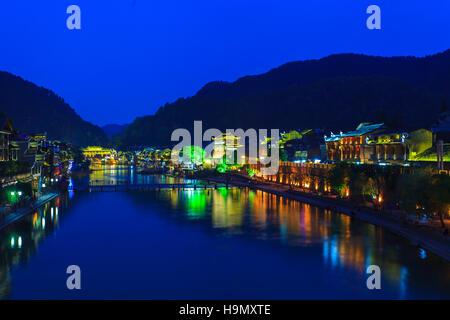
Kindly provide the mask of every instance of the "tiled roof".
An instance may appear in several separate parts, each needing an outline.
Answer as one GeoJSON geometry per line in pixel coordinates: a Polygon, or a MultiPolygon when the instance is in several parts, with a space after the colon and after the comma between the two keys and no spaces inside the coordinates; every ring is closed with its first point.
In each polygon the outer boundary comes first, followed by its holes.
{"type": "Polygon", "coordinates": [[[342,137],[346,137],[363,135],[375,130],[379,129],[383,127],[384,123],[374,124],[361,123],[357,128],[356,130],[347,132],[342,135],[342,137]]]}
{"type": "Polygon", "coordinates": [[[361,123],[356,129],[356,130],[351,131],[337,135],[332,135],[331,137],[327,137],[326,136],[325,141],[329,142],[341,140],[339,139],[346,137],[358,136],[366,134],[378,129],[382,128],[384,125],[384,123],[373,124],[369,123],[361,123]]]}
{"type": "Polygon", "coordinates": [[[4,132],[13,133],[12,130],[11,123],[10,123],[8,118],[4,116],[0,116],[0,131],[4,132]]]}

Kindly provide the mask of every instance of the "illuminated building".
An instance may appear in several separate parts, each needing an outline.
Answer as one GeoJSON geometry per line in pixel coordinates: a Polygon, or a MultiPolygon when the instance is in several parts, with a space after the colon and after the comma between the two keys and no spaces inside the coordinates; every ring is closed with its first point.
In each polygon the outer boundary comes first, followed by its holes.
{"type": "Polygon", "coordinates": [[[213,139],[214,143],[214,147],[212,155],[212,158],[216,160],[215,163],[221,162],[225,155],[227,158],[227,163],[232,164],[237,164],[237,149],[242,146],[240,143],[240,137],[233,135],[229,133],[223,133],[222,135],[213,139]]]}
{"type": "Polygon", "coordinates": [[[107,156],[111,156],[112,153],[110,149],[103,148],[99,146],[89,146],[81,150],[85,159],[90,159],[96,157],[100,157],[102,158],[107,156]]]}
{"type": "Polygon", "coordinates": [[[433,135],[432,131],[425,129],[419,129],[414,131],[413,131],[408,134],[408,138],[406,140],[408,147],[408,161],[415,161],[421,158],[428,149],[432,148],[433,135]]]}
{"type": "Polygon", "coordinates": [[[382,123],[375,124],[367,123],[361,123],[356,130],[338,134],[336,135],[332,133],[329,137],[325,136],[325,140],[327,152],[327,159],[331,161],[345,161],[367,163],[377,163],[381,162],[390,163],[398,163],[407,161],[407,145],[405,140],[408,135],[406,132],[393,131],[388,128],[382,123]]]}
{"type": "Polygon", "coordinates": [[[14,154],[11,154],[10,145],[10,138],[14,131],[11,122],[8,118],[4,117],[0,117],[0,161],[3,161],[16,160],[17,155],[15,153],[16,151],[14,150],[12,151],[14,154]]]}
{"type": "Polygon", "coordinates": [[[444,103],[441,112],[439,113],[437,121],[431,126],[431,132],[423,128],[420,135],[416,134],[417,146],[422,147],[417,150],[410,150],[410,155],[409,160],[414,161],[420,161],[437,162],[437,167],[442,170],[444,168],[448,170],[450,159],[450,113],[444,103]]]}
{"type": "Polygon", "coordinates": [[[323,138],[323,130],[319,129],[307,129],[305,130],[293,130],[286,133],[281,133],[280,148],[281,159],[284,161],[295,161],[310,160],[312,161],[316,159],[321,160],[326,160],[326,150],[323,138]]]}

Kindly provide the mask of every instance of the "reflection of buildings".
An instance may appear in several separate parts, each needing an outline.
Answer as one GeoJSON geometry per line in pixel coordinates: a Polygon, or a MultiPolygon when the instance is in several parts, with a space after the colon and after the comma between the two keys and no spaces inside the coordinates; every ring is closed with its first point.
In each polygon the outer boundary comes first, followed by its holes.
{"type": "Polygon", "coordinates": [[[265,223],[260,226],[278,225],[279,235],[282,241],[294,245],[312,245],[316,243],[320,243],[324,238],[328,237],[330,230],[321,223],[322,215],[319,208],[281,197],[273,194],[269,194],[258,190],[251,202],[252,216],[254,223],[265,223]]]}
{"type": "MultiPolygon", "coordinates": [[[[245,242],[231,241],[237,245],[246,243],[249,236],[277,244],[262,246],[278,264],[281,257],[283,267],[286,261],[298,261],[298,263],[287,266],[300,271],[313,267],[321,267],[321,258],[325,264],[324,268],[352,269],[348,272],[352,274],[364,273],[367,265],[375,261],[383,263],[383,275],[393,284],[400,282],[404,272],[399,266],[396,250],[391,250],[393,246],[383,239],[383,230],[367,224],[353,223],[350,217],[260,191],[250,191],[237,189],[195,190],[182,191],[168,190],[157,193],[157,205],[162,204],[178,214],[186,213],[189,220],[201,219],[202,231],[204,225],[211,223],[213,227],[220,228],[215,232],[236,233],[245,233],[245,242]],[[284,253],[288,252],[305,259],[294,260],[284,259],[284,253]],[[281,250],[278,245],[279,241],[286,244],[281,250]]],[[[0,261],[0,296],[7,297],[10,291],[9,268],[15,263],[25,261],[37,250],[39,243],[56,226],[59,206],[57,201],[43,208],[44,211],[30,215],[29,219],[0,236],[0,251],[2,255],[0,261]],[[22,237],[22,244],[19,248],[18,236],[22,237]],[[15,240],[13,246],[10,243],[13,236],[15,240]]],[[[122,232],[136,232],[127,227],[122,232]]],[[[147,201],[146,196],[138,198],[147,201]]],[[[174,241],[180,240],[175,236],[174,241]]],[[[287,270],[287,276],[291,271],[287,270]]]]}
{"type": "MultiPolygon", "coordinates": [[[[393,281],[400,281],[398,257],[388,255],[383,249],[386,245],[383,238],[384,232],[375,226],[367,224],[353,224],[352,219],[348,216],[313,206],[260,191],[250,192],[248,205],[251,210],[251,221],[255,228],[259,229],[259,234],[268,232],[268,228],[274,225],[278,225],[279,240],[292,246],[309,247],[321,245],[323,257],[326,265],[332,268],[341,267],[350,268],[360,273],[365,273],[366,267],[376,260],[382,260],[386,268],[386,277],[393,281]],[[367,233],[367,238],[360,236],[367,233]]],[[[276,239],[275,235],[269,235],[264,238],[276,239]]]]}
{"type": "MultiPolygon", "coordinates": [[[[246,209],[245,199],[241,198],[241,191],[237,189],[219,189],[213,193],[212,202],[211,212],[212,216],[212,223],[215,228],[233,228],[242,226],[243,221],[243,217],[246,209]]],[[[227,231],[232,231],[231,229],[227,231]]]]}
{"type": "Polygon", "coordinates": [[[35,212],[27,216],[23,219],[7,227],[0,232],[0,299],[5,299],[9,298],[11,287],[11,282],[9,272],[11,266],[28,261],[32,255],[38,251],[39,244],[46,236],[54,231],[58,224],[59,218],[59,211],[63,203],[67,204],[67,199],[62,199],[58,197],[40,208],[35,212]]]}
{"type": "MultiPolygon", "coordinates": [[[[331,231],[329,236],[323,243],[323,256],[326,263],[332,267],[345,266],[353,269],[361,273],[364,273],[368,257],[367,244],[357,234],[353,234],[351,228],[351,218],[348,216],[335,214],[328,210],[328,216],[329,218],[328,223],[332,228],[334,225],[337,229],[342,230],[340,235],[332,232],[331,231]]],[[[369,228],[373,226],[368,225],[369,228]]]]}

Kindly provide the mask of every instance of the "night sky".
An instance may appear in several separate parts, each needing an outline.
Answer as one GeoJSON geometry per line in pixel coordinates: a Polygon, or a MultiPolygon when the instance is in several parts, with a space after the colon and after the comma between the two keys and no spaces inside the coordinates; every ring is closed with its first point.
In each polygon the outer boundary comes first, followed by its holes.
{"type": "Polygon", "coordinates": [[[144,0],[27,0],[23,1],[3,0],[0,4],[0,68],[52,90],[65,99],[83,118],[96,124],[117,123],[121,124],[130,122],[137,116],[152,114],[164,103],[192,95],[209,81],[218,80],[233,81],[242,76],[261,73],[289,61],[324,57],[330,54],[351,52],[385,56],[402,55],[422,56],[450,49],[450,0],[419,1],[411,0],[368,1],[350,0],[271,0],[166,0],[162,1],[144,0]],[[66,9],[71,3],[81,7],[81,30],[67,30],[66,25],[66,9]],[[366,9],[371,3],[381,7],[381,30],[367,30],[366,25],[366,9]]]}

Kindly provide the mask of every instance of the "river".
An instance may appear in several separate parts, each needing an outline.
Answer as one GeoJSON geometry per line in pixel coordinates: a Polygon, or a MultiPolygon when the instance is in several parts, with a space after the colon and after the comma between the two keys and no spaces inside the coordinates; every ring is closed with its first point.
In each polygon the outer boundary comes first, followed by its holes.
{"type": "MultiPolygon", "coordinates": [[[[382,228],[367,224],[345,215],[262,192],[236,188],[212,190],[165,190],[118,192],[68,192],[49,202],[38,210],[0,232],[0,298],[8,299],[413,299],[450,299],[450,263],[439,257],[382,228]],[[68,290],[66,286],[66,270],[69,265],[78,265],[81,270],[81,290],[68,290]],[[365,272],[369,265],[379,265],[381,272],[381,290],[369,290],[365,283],[370,275],[365,272]]],[[[179,179],[162,176],[144,176],[129,168],[111,167],[73,178],[74,185],[90,182],[100,184],[157,182],[162,183],[180,182],[179,179]]]]}

